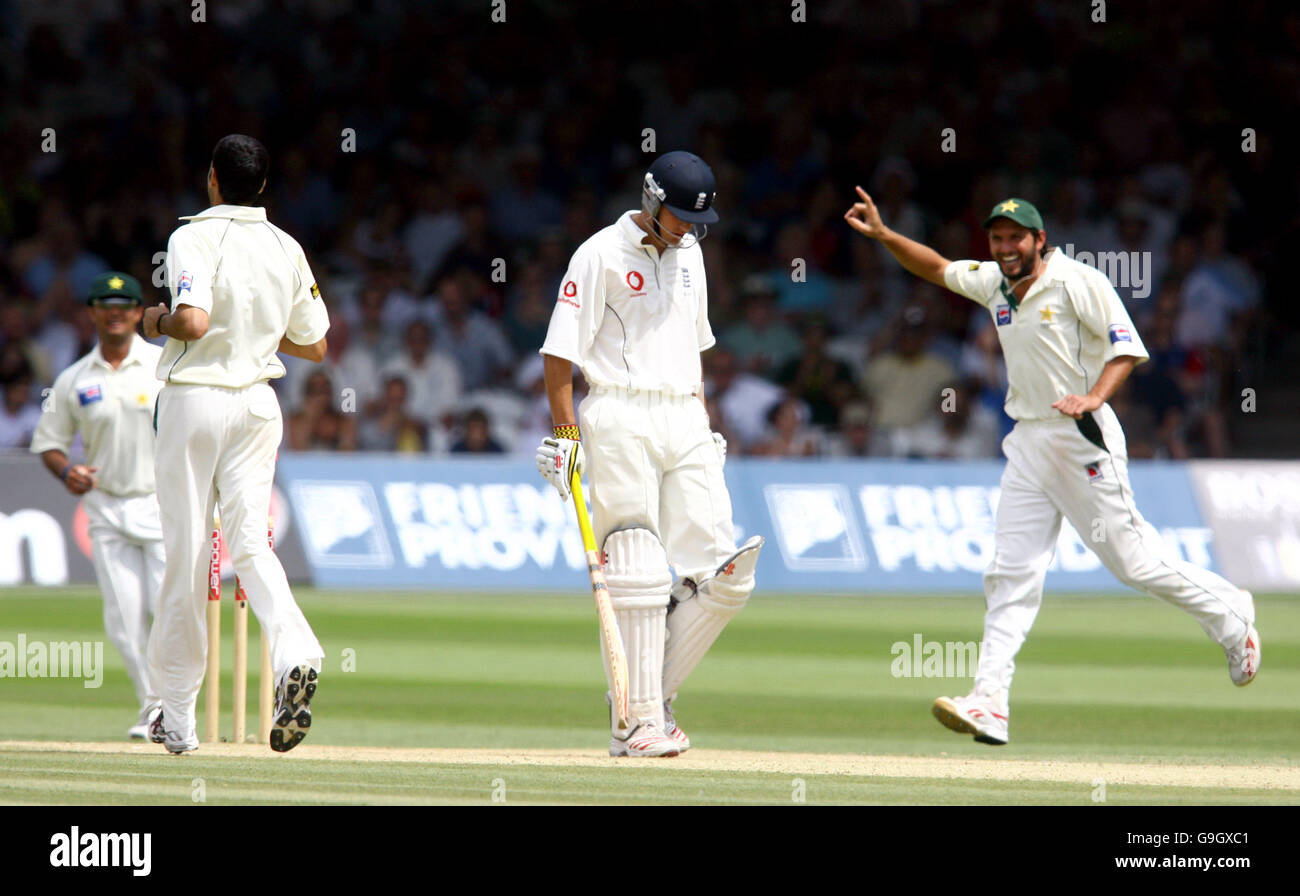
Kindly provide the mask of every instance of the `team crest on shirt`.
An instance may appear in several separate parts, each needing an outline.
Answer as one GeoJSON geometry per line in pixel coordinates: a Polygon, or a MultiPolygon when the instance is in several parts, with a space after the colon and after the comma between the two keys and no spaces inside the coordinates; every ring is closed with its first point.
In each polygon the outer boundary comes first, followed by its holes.
{"type": "Polygon", "coordinates": [[[95,383],[77,390],[78,399],[81,406],[86,406],[103,399],[103,390],[101,384],[95,383]]]}
{"type": "Polygon", "coordinates": [[[1100,462],[1092,462],[1085,465],[1085,469],[1090,484],[1095,484],[1102,481],[1104,477],[1101,467],[1100,462]]]}
{"type": "Polygon", "coordinates": [[[1009,304],[1003,303],[995,307],[996,319],[997,326],[1002,326],[1009,325],[1012,320],[1012,314],[1009,304]]]}
{"type": "Polygon", "coordinates": [[[1112,324],[1109,328],[1109,341],[1113,344],[1120,342],[1132,342],[1132,336],[1131,332],[1127,327],[1117,324],[1112,324]]]}
{"type": "Polygon", "coordinates": [[[188,291],[192,291],[193,275],[187,271],[182,271],[178,280],[177,293],[188,291]]]}

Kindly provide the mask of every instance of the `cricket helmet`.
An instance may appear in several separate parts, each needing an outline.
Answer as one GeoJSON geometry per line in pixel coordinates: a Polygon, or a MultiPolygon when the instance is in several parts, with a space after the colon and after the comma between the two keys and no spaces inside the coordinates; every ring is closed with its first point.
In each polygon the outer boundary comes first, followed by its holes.
{"type": "Polygon", "coordinates": [[[686,151],[673,151],[660,156],[651,166],[644,178],[642,207],[649,217],[657,222],[660,209],[665,206],[678,218],[693,225],[694,242],[707,234],[707,225],[718,221],[718,216],[712,206],[716,193],[716,180],[710,167],[699,157],[686,151]]]}

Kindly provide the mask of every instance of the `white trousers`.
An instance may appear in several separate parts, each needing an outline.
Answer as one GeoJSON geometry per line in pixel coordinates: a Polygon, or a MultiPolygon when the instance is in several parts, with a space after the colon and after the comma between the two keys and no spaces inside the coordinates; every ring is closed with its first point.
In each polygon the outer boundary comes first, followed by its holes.
{"type": "Polygon", "coordinates": [[[1255,618],[1252,596],[1215,574],[1173,556],[1155,528],[1137,511],[1129,481],[1126,442],[1118,420],[1107,404],[1091,415],[1096,425],[1093,435],[1104,447],[1090,440],[1073,418],[1041,422],[1019,422],[1002,443],[1007,459],[997,511],[995,556],[984,575],[986,614],[976,688],[994,692],[1010,688],[1015,658],[1034,621],[1041,602],[1045,575],[1054,551],[1063,518],[1068,521],[1112,573],[1124,584],[1172,603],[1190,613],[1212,639],[1224,647],[1238,644],[1255,618]]]}
{"type": "Polygon", "coordinates": [[[268,543],[267,530],[276,455],[282,433],[282,417],[274,391],[264,382],[242,389],[167,384],[159,394],[155,464],[167,559],[158,610],[149,643],[150,679],[161,701],[167,728],[193,737],[195,704],[206,668],[206,604],[214,506],[219,506],[223,536],[253,612],[268,637],[276,682],[291,667],[307,661],[319,669],[325,653],[292,595],[284,570],[268,543]]]}
{"type": "Polygon", "coordinates": [[[669,397],[642,391],[633,393],[620,389],[594,389],[580,404],[579,413],[592,509],[592,522],[598,550],[612,530],[644,526],[659,538],[678,577],[711,574],[721,562],[735,552],[731,504],[724,477],[722,460],[713,440],[706,411],[697,396],[669,397]]]}
{"type": "Polygon", "coordinates": [[[158,504],[154,495],[117,497],[91,490],[82,499],[89,523],[93,565],[103,601],[103,619],[107,637],[121,655],[143,715],[152,697],[146,653],[150,630],[164,571],[164,552],[158,504]]]}

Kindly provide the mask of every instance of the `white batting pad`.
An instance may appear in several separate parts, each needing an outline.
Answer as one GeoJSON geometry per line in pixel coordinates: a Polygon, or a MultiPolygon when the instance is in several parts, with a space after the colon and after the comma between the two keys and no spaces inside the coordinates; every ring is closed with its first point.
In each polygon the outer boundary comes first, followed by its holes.
{"type": "Polygon", "coordinates": [[[755,585],[754,572],[764,539],[755,535],[720,566],[713,576],[699,583],[696,596],[677,604],[667,621],[667,642],[664,661],[663,692],[671,696],[676,693],[728,623],[744,606],[755,585]]]}
{"type": "Polygon", "coordinates": [[[615,531],[605,539],[605,577],[623,640],[629,666],[629,712],[635,724],[653,722],[663,731],[663,695],[662,686],[667,607],[672,579],[663,545],[648,529],[638,528],[615,531]]]}

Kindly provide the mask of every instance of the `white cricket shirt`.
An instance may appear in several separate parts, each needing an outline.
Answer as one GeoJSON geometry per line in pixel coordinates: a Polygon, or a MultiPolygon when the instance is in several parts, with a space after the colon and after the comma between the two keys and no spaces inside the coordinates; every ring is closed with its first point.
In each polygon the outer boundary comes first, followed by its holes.
{"type": "Polygon", "coordinates": [[[631,220],[637,212],[631,210],[584,242],[571,257],[540,353],[568,360],[579,366],[590,385],[691,395],[699,392],[702,376],[700,352],[716,343],[707,318],[707,290],[703,260],[698,244],[685,249],[669,248],[661,255],[654,247],[640,242],[647,235],[631,220]]]}
{"type": "Polygon", "coordinates": [[[136,335],[128,353],[115,371],[103,357],[98,345],[56,377],[29,448],[35,455],[54,448],[67,454],[78,430],[82,435],[87,465],[97,467],[98,490],[115,497],[129,497],[155,493],[153,415],[157,395],[163,385],[154,373],[162,350],[136,335]]]}
{"type": "Polygon", "coordinates": [[[314,344],[325,336],[330,321],[301,245],[288,234],[268,222],[264,207],[220,205],[181,220],[191,222],[176,229],[169,239],[166,263],[167,278],[172,296],[172,309],[186,303],[209,313],[209,329],[202,338],[190,343],[168,338],[156,374],[165,382],[240,388],[285,375],[285,368],[275,352],[283,335],[300,346],[314,344]]]}
{"type": "Polygon", "coordinates": [[[1045,269],[1016,308],[1003,292],[1005,281],[997,262],[953,261],[944,272],[946,287],[987,307],[993,318],[1005,359],[1009,383],[1005,406],[1007,414],[1017,420],[1054,420],[1071,419],[1050,406],[1068,394],[1084,395],[1094,386],[1105,364],[1118,356],[1134,356],[1141,362],[1149,357],[1125,307],[1104,274],[1053,249],[1047,254],[1045,269]]]}

